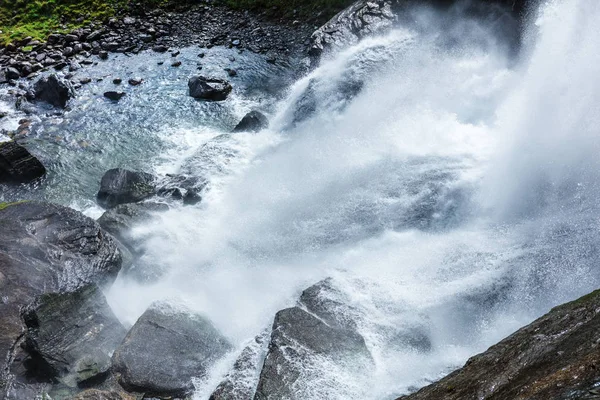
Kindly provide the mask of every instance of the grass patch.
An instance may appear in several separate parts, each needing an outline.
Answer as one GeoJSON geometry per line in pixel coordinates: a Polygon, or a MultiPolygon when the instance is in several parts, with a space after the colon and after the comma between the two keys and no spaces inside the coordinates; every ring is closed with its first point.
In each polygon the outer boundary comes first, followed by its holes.
{"type": "Polygon", "coordinates": [[[1,211],[11,206],[23,203],[27,201],[26,199],[25,201],[9,202],[0,202],[0,211],[1,211]]]}

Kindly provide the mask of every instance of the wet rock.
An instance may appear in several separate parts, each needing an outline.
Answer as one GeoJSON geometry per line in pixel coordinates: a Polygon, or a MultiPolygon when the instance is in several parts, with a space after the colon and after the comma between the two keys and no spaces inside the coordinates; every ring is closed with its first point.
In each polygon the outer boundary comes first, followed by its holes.
{"type": "Polygon", "coordinates": [[[382,33],[391,28],[397,19],[396,15],[393,10],[395,0],[359,0],[335,16],[323,26],[313,33],[309,52],[313,66],[317,65],[322,54],[327,51],[339,49],[356,43],[362,38],[374,34],[382,33]]]}
{"type": "Polygon", "coordinates": [[[151,306],[138,320],[114,354],[113,365],[114,370],[119,376],[119,382],[128,390],[137,391],[156,396],[185,396],[193,390],[192,378],[204,376],[209,368],[232,348],[227,340],[215,329],[211,322],[203,317],[185,310],[178,310],[166,304],[157,303],[151,306]]]}
{"type": "Polygon", "coordinates": [[[113,85],[114,84],[118,85],[122,83],[122,79],[120,78],[117,78],[113,79],[112,83],[113,81],[113,85]]]}
{"type": "Polygon", "coordinates": [[[141,78],[130,78],[128,81],[128,83],[132,86],[137,86],[143,83],[143,79],[141,78]]]}
{"type": "Polygon", "coordinates": [[[220,79],[208,78],[201,76],[191,77],[188,83],[189,91],[189,95],[194,98],[215,101],[224,101],[232,91],[232,86],[226,81],[220,79]]]}
{"type": "Polygon", "coordinates": [[[37,179],[45,175],[46,170],[39,160],[32,155],[23,147],[12,141],[0,143],[0,183],[26,183],[37,179]]]}
{"type": "Polygon", "coordinates": [[[168,51],[168,47],[163,45],[155,45],[157,46],[153,46],[152,49],[155,52],[160,53],[164,53],[168,51]]]}
{"type": "Polygon", "coordinates": [[[79,82],[83,85],[91,83],[92,79],[88,77],[84,78],[81,78],[79,82]]]}
{"type": "Polygon", "coordinates": [[[167,175],[157,186],[157,194],[164,197],[170,197],[177,200],[183,200],[184,204],[191,205],[199,203],[202,199],[200,192],[204,189],[208,182],[204,179],[195,176],[177,175],[167,175]]]}
{"type": "Polygon", "coordinates": [[[226,68],[225,70],[228,74],[228,76],[233,77],[237,76],[237,71],[233,69],[229,68],[226,68]]]}
{"type": "Polygon", "coordinates": [[[104,50],[103,50],[99,52],[98,55],[101,60],[107,60],[108,58],[108,52],[104,50]]]}
{"type": "Polygon", "coordinates": [[[112,91],[106,91],[108,92],[104,92],[104,97],[105,97],[112,101],[117,102],[124,96],[125,96],[126,93],[122,92],[112,91]]]}
{"type": "Polygon", "coordinates": [[[263,114],[257,111],[252,111],[247,113],[243,118],[236,126],[233,130],[233,132],[257,132],[268,127],[269,123],[267,117],[263,114]]]}
{"type": "Polygon", "coordinates": [[[120,204],[133,203],[143,200],[155,194],[156,188],[156,180],[154,176],[150,174],[142,172],[137,172],[116,168],[106,172],[102,178],[99,191],[97,195],[98,204],[105,208],[111,208],[120,204]]]}
{"type": "MultiPolygon", "coordinates": [[[[0,306],[0,369],[1,373],[0,398],[4,398],[6,392],[30,393],[33,382],[25,363],[32,361],[21,352],[22,334],[24,328],[21,317],[21,309],[41,294],[74,291],[92,283],[103,286],[112,283],[121,268],[122,258],[114,239],[102,230],[97,223],[80,213],[65,207],[34,201],[1,206],[0,215],[0,288],[2,299],[0,306]]],[[[16,398],[36,398],[29,394],[15,394],[16,398]]]]}
{"type": "Polygon", "coordinates": [[[180,61],[176,61],[172,63],[171,66],[174,67],[178,67],[182,65],[182,62],[180,61]]]}
{"type": "Polygon", "coordinates": [[[596,291],[573,302],[554,308],[547,314],[490,348],[485,352],[469,359],[465,366],[437,382],[411,395],[401,397],[402,400],[431,400],[444,399],[448,400],[477,399],[493,400],[514,399],[546,400],[591,399],[595,397],[599,378],[600,352],[598,348],[600,340],[600,291],[596,291]]]}
{"type": "Polygon", "coordinates": [[[7,80],[15,80],[20,78],[21,76],[20,72],[15,68],[11,67],[8,67],[3,70],[4,76],[5,76],[7,80]]]}
{"type": "Polygon", "coordinates": [[[287,399],[302,399],[302,393],[295,391],[292,385],[299,377],[303,369],[310,368],[314,357],[324,357],[335,363],[350,363],[358,367],[372,363],[370,354],[361,335],[352,330],[331,326],[315,316],[299,307],[293,307],[278,312],[275,317],[268,352],[261,373],[254,400],[289,398],[287,399]]]}
{"type": "Polygon", "coordinates": [[[56,74],[51,74],[47,76],[42,77],[35,82],[33,88],[34,98],[39,101],[43,101],[55,106],[63,108],[66,107],[68,101],[75,96],[75,92],[71,84],[66,80],[57,76],[56,74]]]}
{"type": "Polygon", "coordinates": [[[93,380],[96,384],[107,377],[111,364],[111,355],[126,335],[126,331],[112,312],[99,288],[95,285],[89,285],[70,293],[52,293],[41,295],[33,304],[28,306],[22,316],[27,328],[25,345],[28,352],[44,366],[35,366],[36,370],[43,369],[68,387],[76,387],[93,380]]]}
{"type": "Polygon", "coordinates": [[[73,397],[72,400],[136,400],[136,396],[124,393],[116,390],[106,391],[94,389],[89,389],[82,392],[73,397]]]}
{"type": "Polygon", "coordinates": [[[262,362],[266,352],[269,339],[269,332],[265,332],[258,336],[244,348],[236,360],[231,370],[211,395],[209,400],[253,400],[262,362]]]}
{"type": "Polygon", "coordinates": [[[156,213],[166,211],[170,208],[167,205],[159,203],[149,203],[123,204],[106,211],[98,220],[98,222],[102,228],[111,234],[123,244],[134,254],[139,254],[139,245],[131,235],[131,231],[134,226],[151,220],[156,213]]]}

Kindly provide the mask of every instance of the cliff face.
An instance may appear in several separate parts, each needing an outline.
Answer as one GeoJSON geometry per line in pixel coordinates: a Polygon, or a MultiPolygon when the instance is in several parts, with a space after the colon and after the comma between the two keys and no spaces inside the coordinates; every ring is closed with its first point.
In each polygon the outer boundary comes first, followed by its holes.
{"type": "Polygon", "coordinates": [[[465,366],[437,382],[411,395],[402,397],[398,400],[501,400],[514,399],[541,400],[600,399],[600,290],[569,303],[555,308],[545,315],[492,347],[485,352],[468,360],[465,366]]]}

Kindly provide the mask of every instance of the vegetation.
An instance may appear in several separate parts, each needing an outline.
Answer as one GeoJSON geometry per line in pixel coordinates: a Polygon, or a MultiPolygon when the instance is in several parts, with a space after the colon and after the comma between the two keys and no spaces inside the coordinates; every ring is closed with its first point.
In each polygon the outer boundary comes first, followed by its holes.
{"type": "Polygon", "coordinates": [[[19,201],[15,202],[0,202],[0,211],[1,211],[13,205],[20,204],[25,202],[27,201],[19,201]]]}
{"type": "MultiPolygon", "coordinates": [[[[28,37],[44,41],[50,33],[64,33],[92,22],[102,22],[115,15],[121,15],[125,11],[132,9],[186,5],[195,2],[192,0],[0,0],[0,44],[6,44],[28,37]]],[[[352,0],[220,0],[233,8],[265,11],[269,16],[293,19],[298,18],[318,22],[322,22],[350,3],[352,0]]]]}

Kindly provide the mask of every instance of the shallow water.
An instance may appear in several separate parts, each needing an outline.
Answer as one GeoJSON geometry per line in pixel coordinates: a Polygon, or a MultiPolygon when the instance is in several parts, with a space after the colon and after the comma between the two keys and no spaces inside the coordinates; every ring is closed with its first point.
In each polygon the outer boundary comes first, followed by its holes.
{"type": "MultiPolygon", "coordinates": [[[[596,22],[600,16],[600,4],[582,0],[550,1],[532,22],[520,59],[516,60],[496,33],[465,19],[447,21],[455,32],[471,32],[449,45],[437,27],[435,14],[420,10],[428,29],[399,28],[384,37],[368,39],[340,53],[281,94],[288,73],[258,56],[219,49],[207,51],[202,70],[223,78],[230,63],[238,71],[233,98],[223,103],[201,103],[186,96],[187,77],[194,72],[198,49],[184,49],[182,69],[170,68],[170,57],[147,53],[85,70],[86,75],[106,78],[84,88],[66,116],[44,124],[30,144],[50,168],[49,178],[33,193],[26,187],[1,195],[5,199],[40,196],[99,215],[93,200],[102,172],[117,165],[162,174],[184,171],[210,179],[202,203],[192,207],[175,206],[133,232],[145,241],[145,257],[168,272],[158,281],[144,284],[122,276],[108,293],[109,302],[123,323],[130,325],[154,300],[170,298],[208,316],[239,349],[271,324],[275,311],[294,305],[302,289],[330,276],[372,353],[375,366],[359,371],[318,359],[304,369],[295,389],[303,399],[390,399],[419,387],[461,365],[472,356],[556,305],[598,288],[598,170],[600,82],[600,36],[596,22]],[[224,136],[247,111],[257,108],[269,113],[272,127],[259,133],[224,136]],[[111,76],[127,77],[140,75],[147,82],[132,89],[118,105],[109,103],[99,95],[113,86],[111,76]],[[416,329],[425,335],[431,346],[419,347],[398,339],[405,332],[416,329]]],[[[233,353],[197,384],[197,399],[206,399],[237,355],[233,353]]]]}

